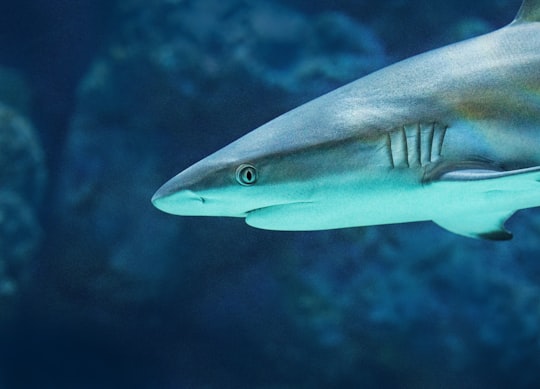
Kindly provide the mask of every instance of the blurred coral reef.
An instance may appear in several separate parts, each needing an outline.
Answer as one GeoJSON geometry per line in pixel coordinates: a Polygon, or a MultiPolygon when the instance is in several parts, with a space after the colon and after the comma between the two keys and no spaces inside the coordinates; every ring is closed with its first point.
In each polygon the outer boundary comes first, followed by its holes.
{"type": "Polygon", "coordinates": [[[45,164],[43,152],[35,130],[29,120],[23,113],[29,111],[30,91],[23,77],[17,72],[11,69],[0,68],[0,237],[0,322],[11,316],[12,303],[16,300],[20,285],[31,273],[31,262],[38,250],[41,236],[41,228],[38,218],[38,208],[43,197],[45,186],[45,164]]]}

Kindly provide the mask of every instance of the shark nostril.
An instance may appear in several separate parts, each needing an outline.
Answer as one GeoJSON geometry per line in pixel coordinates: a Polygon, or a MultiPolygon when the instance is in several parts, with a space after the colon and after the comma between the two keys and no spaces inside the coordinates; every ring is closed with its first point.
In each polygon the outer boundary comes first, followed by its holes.
{"type": "Polygon", "coordinates": [[[183,198],[187,200],[191,200],[199,202],[203,204],[206,202],[206,199],[195,192],[190,190],[184,190],[182,191],[181,191],[176,194],[177,198],[183,198]]]}

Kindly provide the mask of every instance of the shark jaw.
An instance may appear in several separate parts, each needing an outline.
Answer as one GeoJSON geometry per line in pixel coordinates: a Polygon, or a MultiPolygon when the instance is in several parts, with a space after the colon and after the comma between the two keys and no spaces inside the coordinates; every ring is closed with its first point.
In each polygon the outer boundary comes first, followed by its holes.
{"type": "MultiPolygon", "coordinates": [[[[153,205],[158,209],[164,212],[176,215],[191,216],[216,216],[245,218],[247,223],[257,228],[257,226],[249,221],[261,220],[265,219],[265,215],[271,215],[289,211],[297,207],[307,206],[314,203],[303,201],[295,201],[276,203],[250,209],[243,207],[239,207],[238,203],[227,206],[224,201],[217,199],[207,199],[190,190],[182,190],[168,196],[163,196],[158,190],[151,200],[153,205]]],[[[266,228],[261,225],[259,228],[268,229],[275,229],[279,230],[281,228],[266,228]]]]}

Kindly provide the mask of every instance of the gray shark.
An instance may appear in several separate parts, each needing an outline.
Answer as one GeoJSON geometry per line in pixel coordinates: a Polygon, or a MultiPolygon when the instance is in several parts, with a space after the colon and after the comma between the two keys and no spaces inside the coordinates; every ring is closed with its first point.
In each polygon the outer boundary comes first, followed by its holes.
{"type": "Polygon", "coordinates": [[[540,0],[525,0],[513,22],[507,26],[485,35],[421,54],[387,67],[324,95],[272,120],[183,171],[162,186],[151,199],[156,208],[169,213],[183,215],[243,217],[253,227],[275,230],[317,230],[431,220],[450,231],[464,236],[497,240],[511,240],[512,234],[505,229],[504,222],[517,210],[540,206],[540,0]]]}

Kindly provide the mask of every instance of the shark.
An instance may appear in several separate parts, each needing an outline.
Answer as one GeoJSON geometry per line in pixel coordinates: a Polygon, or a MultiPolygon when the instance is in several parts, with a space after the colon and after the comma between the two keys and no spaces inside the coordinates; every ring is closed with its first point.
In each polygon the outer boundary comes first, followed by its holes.
{"type": "Polygon", "coordinates": [[[182,171],[159,188],[151,200],[155,207],[171,215],[243,217],[248,225],[268,230],[309,231],[423,221],[432,221],[449,231],[467,237],[494,240],[510,240],[513,234],[505,228],[505,222],[518,210],[540,206],[540,0],[525,0],[511,24],[487,34],[423,53],[388,66],[304,104],[270,121],[182,171]]]}

